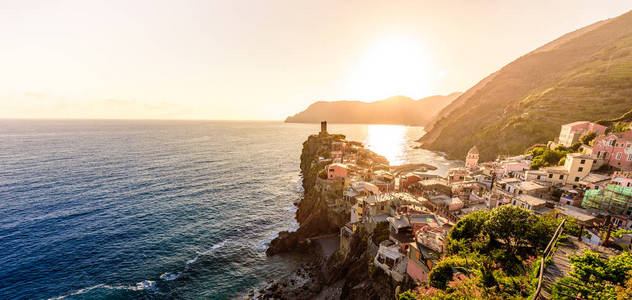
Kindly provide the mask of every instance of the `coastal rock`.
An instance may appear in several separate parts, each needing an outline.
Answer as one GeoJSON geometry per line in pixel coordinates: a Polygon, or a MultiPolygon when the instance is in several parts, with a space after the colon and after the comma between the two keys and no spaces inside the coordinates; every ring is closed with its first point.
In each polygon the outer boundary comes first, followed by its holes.
{"type": "Polygon", "coordinates": [[[296,215],[299,227],[295,232],[281,232],[278,237],[273,240],[266,251],[267,256],[279,253],[298,250],[305,251],[310,245],[308,238],[325,234],[334,233],[349,220],[347,215],[330,211],[327,205],[327,200],[331,197],[342,196],[342,184],[326,183],[335,185],[330,192],[324,193],[320,188],[323,183],[318,177],[318,172],[331,162],[328,158],[332,142],[344,139],[343,135],[320,134],[310,136],[303,144],[300,164],[303,181],[304,197],[298,204],[296,215]]]}

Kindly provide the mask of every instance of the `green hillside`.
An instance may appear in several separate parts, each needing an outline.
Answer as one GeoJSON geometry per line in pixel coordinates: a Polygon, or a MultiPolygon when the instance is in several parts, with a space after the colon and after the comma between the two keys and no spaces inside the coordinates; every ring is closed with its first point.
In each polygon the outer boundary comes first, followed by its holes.
{"type": "Polygon", "coordinates": [[[490,76],[467,92],[437,115],[429,134],[421,139],[426,148],[443,151],[453,158],[463,158],[471,145],[477,145],[483,160],[492,160],[499,154],[518,154],[530,145],[551,140],[559,134],[560,125],[580,120],[606,120],[621,116],[632,108],[632,11],[618,17],[597,23],[566,35],[516,60],[490,76]]]}

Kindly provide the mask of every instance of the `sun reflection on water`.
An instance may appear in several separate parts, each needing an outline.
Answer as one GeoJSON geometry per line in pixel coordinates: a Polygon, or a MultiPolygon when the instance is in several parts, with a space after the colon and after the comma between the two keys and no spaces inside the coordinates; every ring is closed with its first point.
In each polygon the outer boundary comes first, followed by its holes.
{"type": "Polygon", "coordinates": [[[399,165],[406,162],[404,151],[407,142],[406,139],[406,127],[397,125],[367,125],[367,135],[365,143],[369,149],[387,158],[391,165],[399,165]]]}

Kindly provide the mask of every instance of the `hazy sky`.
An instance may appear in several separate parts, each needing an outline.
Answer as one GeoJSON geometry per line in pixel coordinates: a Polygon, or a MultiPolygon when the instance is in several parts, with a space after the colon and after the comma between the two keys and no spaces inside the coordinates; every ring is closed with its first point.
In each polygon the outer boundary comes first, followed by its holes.
{"type": "Polygon", "coordinates": [[[603,19],[617,16],[632,9],[631,0],[603,1],[588,0],[532,1],[483,0],[453,1],[279,1],[273,0],[179,1],[32,1],[0,1],[0,118],[154,118],[189,119],[282,119],[303,109],[316,100],[356,99],[370,101],[401,94],[415,98],[466,90],[484,77],[520,56],[564,34],[603,19]]]}

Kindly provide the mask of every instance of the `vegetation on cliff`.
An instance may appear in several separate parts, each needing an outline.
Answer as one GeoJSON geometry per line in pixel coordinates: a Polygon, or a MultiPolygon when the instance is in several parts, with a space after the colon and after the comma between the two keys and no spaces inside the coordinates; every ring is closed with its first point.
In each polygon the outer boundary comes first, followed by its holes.
{"type": "MultiPolygon", "coordinates": [[[[446,240],[446,255],[432,270],[429,276],[429,282],[415,290],[408,291],[400,295],[400,299],[496,299],[527,298],[534,290],[539,266],[537,258],[547,245],[561,221],[550,215],[539,216],[520,208],[508,205],[488,211],[479,211],[471,214],[460,220],[450,231],[446,240]]],[[[569,219],[565,224],[565,231],[569,234],[579,234],[579,228],[575,220],[569,219]]]]}
{"type": "Polygon", "coordinates": [[[424,125],[431,119],[443,108],[460,95],[460,93],[453,93],[445,96],[437,95],[416,100],[403,96],[396,96],[384,100],[373,102],[351,101],[335,101],[331,102],[321,101],[316,102],[303,111],[293,116],[287,117],[286,122],[293,123],[315,123],[325,120],[331,123],[381,124],[388,124],[422,126],[424,125]]]}
{"type": "Polygon", "coordinates": [[[471,145],[477,145],[482,160],[492,160],[499,154],[517,154],[534,143],[551,140],[559,134],[560,125],[579,120],[603,120],[613,122],[619,116],[629,111],[632,106],[632,11],[618,17],[597,23],[566,35],[516,60],[490,76],[460,97],[438,114],[428,134],[421,139],[427,149],[444,151],[452,158],[463,158],[471,145]]]}
{"type": "Polygon", "coordinates": [[[552,299],[574,299],[580,292],[583,299],[632,299],[632,255],[628,252],[607,259],[601,258],[599,254],[587,250],[583,254],[569,258],[572,264],[572,271],[565,277],[559,280],[552,288],[552,299]]]}

